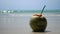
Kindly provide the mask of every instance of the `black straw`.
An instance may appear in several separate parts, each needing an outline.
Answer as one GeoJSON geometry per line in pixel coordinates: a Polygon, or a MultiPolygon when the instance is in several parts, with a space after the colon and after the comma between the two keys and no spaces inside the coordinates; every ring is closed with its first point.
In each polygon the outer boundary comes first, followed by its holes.
{"type": "Polygon", "coordinates": [[[41,12],[41,15],[43,13],[44,9],[46,6],[45,4],[41,12]]]}

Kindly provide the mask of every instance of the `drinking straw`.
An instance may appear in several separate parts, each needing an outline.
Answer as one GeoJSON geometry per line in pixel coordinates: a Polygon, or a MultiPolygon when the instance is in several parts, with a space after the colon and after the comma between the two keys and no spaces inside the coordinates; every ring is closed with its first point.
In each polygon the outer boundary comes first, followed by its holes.
{"type": "Polygon", "coordinates": [[[43,13],[44,9],[46,6],[45,4],[41,12],[41,15],[43,13]]]}

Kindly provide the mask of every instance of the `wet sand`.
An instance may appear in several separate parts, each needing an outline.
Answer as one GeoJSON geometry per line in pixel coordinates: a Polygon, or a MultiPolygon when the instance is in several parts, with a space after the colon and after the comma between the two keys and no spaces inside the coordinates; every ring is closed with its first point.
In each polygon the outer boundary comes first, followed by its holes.
{"type": "Polygon", "coordinates": [[[16,15],[18,16],[12,15],[0,15],[0,34],[60,34],[60,16],[45,16],[47,19],[47,23],[48,21],[47,27],[45,31],[46,32],[32,32],[32,30],[29,25],[30,16],[22,16],[16,15]]]}

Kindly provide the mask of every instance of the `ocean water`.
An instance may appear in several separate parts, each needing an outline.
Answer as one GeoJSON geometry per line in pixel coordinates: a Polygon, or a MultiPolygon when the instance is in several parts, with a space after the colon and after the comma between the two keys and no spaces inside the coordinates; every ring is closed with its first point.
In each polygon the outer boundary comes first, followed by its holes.
{"type": "MultiPolygon", "coordinates": [[[[8,13],[41,13],[41,10],[0,10],[0,13],[5,13],[3,12],[8,13]]],[[[59,13],[60,11],[60,10],[44,10],[45,13],[59,13]]]]}
{"type": "MultiPolygon", "coordinates": [[[[16,14],[14,15],[19,14],[21,14],[21,16],[26,15],[24,16],[28,15],[27,16],[37,13],[41,13],[41,10],[0,10],[0,14],[16,14]]],[[[43,15],[50,16],[59,16],[60,14],[60,10],[44,10],[43,13],[43,15]]]]}
{"type": "Polygon", "coordinates": [[[0,34],[60,34],[60,10],[45,10],[43,13],[44,17],[45,16],[47,20],[47,25],[46,32],[32,32],[32,29],[31,29],[29,24],[31,16],[36,13],[41,13],[41,10],[0,10],[0,34]]]}

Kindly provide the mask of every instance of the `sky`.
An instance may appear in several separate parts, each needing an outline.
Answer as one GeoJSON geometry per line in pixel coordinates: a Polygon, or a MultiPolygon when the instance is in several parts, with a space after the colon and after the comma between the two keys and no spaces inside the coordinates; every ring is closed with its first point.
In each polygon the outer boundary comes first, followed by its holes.
{"type": "Polygon", "coordinates": [[[44,9],[49,10],[60,9],[60,3],[59,5],[60,1],[60,0],[0,0],[0,10],[41,10],[45,4],[46,6],[46,8],[44,9]]]}

